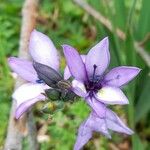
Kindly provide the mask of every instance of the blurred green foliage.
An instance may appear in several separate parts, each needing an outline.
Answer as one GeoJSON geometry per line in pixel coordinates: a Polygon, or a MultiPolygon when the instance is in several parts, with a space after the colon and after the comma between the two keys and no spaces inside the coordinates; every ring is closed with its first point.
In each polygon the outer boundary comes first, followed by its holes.
{"type": "MultiPolygon", "coordinates": [[[[115,31],[112,33],[99,22],[89,15],[72,1],[68,0],[63,1],[59,0],[55,1],[51,0],[42,0],[40,6],[37,25],[37,29],[48,35],[62,54],[61,44],[67,43],[77,48],[82,53],[86,53],[96,42],[100,41],[103,37],[108,36],[110,43],[111,61],[110,68],[120,65],[133,65],[142,68],[142,71],[136,79],[123,89],[129,97],[130,105],[123,107],[113,107],[119,115],[124,115],[130,127],[131,127],[135,130],[135,134],[131,137],[124,137],[120,135],[114,134],[112,141],[107,141],[107,139],[101,136],[96,134],[92,140],[85,147],[85,149],[93,150],[101,148],[103,150],[109,149],[109,143],[112,143],[118,147],[123,143],[127,141],[128,143],[132,142],[132,150],[146,150],[150,149],[150,145],[148,142],[150,138],[150,74],[150,70],[141,57],[137,53],[134,46],[134,41],[141,42],[150,34],[150,0],[109,0],[88,0],[87,2],[94,8],[110,20],[114,29],[119,28],[125,32],[127,37],[125,41],[120,40],[117,36],[115,31]]],[[[4,144],[6,133],[9,114],[11,103],[11,94],[13,90],[14,82],[11,76],[7,61],[8,56],[17,56],[19,44],[19,38],[21,23],[21,10],[23,1],[17,0],[0,0],[0,111],[1,118],[0,123],[0,145],[4,144]]],[[[68,150],[72,149],[76,137],[75,136],[79,125],[88,114],[90,110],[83,100],[78,100],[75,103],[66,105],[64,109],[53,115],[51,123],[47,127],[46,135],[49,135],[50,141],[41,143],[41,150],[47,150],[51,149],[58,150],[68,150]]],[[[39,104],[34,111],[38,129],[45,125],[48,119],[48,116],[42,114],[38,111],[41,104],[39,104]]],[[[150,43],[148,39],[142,46],[149,54],[150,50],[150,43]]],[[[28,149],[26,140],[24,143],[24,149],[28,149]]],[[[62,68],[65,66],[64,59],[62,61],[62,68]]]]}

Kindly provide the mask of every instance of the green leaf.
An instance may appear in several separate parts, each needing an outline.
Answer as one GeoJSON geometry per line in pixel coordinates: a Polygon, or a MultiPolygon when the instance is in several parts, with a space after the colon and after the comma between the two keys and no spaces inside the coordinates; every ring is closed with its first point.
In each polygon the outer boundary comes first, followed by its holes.
{"type": "Polygon", "coordinates": [[[137,30],[137,34],[138,40],[142,40],[146,35],[149,31],[150,33],[150,27],[149,29],[150,25],[150,14],[149,16],[150,12],[150,8],[149,10],[150,2],[149,0],[143,0],[142,3],[142,8],[140,12],[140,16],[139,18],[137,30]]]}
{"type": "Polygon", "coordinates": [[[141,139],[140,141],[140,137],[136,134],[132,136],[134,137],[133,138],[134,140],[132,150],[144,150],[144,144],[143,146],[141,139]]]}
{"type": "Polygon", "coordinates": [[[125,29],[126,21],[126,11],[125,4],[124,0],[115,0],[114,3],[114,5],[116,13],[115,12],[116,16],[115,18],[114,18],[116,22],[116,24],[119,28],[124,29],[125,29]]]}
{"type": "Polygon", "coordinates": [[[134,47],[134,42],[133,35],[132,35],[130,30],[128,30],[126,40],[124,44],[125,58],[127,66],[128,65],[136,65],[136,60],[137,58],[136,53],[134,47]]]}
{"type": "Polygon", "coordinates": [[[147,75],[147,77],[145,77],[145,82],[143,82],[143,88],[142,90],[141,88],[142,92],[138,100],[136,107],[136,111],[135,115],[136,113],[135,120],[136,122],[140,121],[140,119],[146,115],[147,115],[147,114],[150,110],[150,76],[147,75]]]}

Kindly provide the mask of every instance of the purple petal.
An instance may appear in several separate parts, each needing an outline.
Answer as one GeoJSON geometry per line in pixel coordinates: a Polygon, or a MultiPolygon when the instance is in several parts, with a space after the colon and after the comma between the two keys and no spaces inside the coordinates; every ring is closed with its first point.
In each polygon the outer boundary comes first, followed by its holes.
{"type": "MultiPolygon", "coordinates": [[[[64,72],[64,79],[67,80],[71,77],[71,74],[69,69],[68,66],[66,66],[64,72]]],[[[85,61],[86,55],[80,55],[84,63],[85,63],[85,61]]]]}
{"type": "Polygon", "coordinates": [[[34,68],[33,67],[32,62],[28,61],[24,59],[14,57],[10,57],[8,60],[9,65],[13,71],[19,75],[21,77],[26,80],[30,82],[36,83],[36,80],[38,80],[37,74],[34,68]]]}
{"type": "Polygon", "coordinates": [[[64,70],[64,79],[67,80],[71,77],[71,74],[69,69],[67,65],[64,70]]]}
{"type": "Polygon", "coordinates": [[[92,109],[100,118],[104,118],[105,116],[106,110],[106,106],[102,103],[93,97],[92,98],[88,97],[87,96],[86,101],[88,104],[92,109]]]}
{"type": "Polygon", "coordinates": [[[109,109],[107,109],[106,114],[106,119],[107,127],[112,130],[118,132],[128,134],[130,135],[134,133],[133,131],[126,126],[114,112],[109,109]]]}
{"type": "Polygon", "coordinates": [[[111,138],[111,134],[110,136],[106,123],[105,118],[99,118],[98,115],[94,112],[92,112],[89,117],[87,121],[86,122],[86,126],[87,126],[92,129],[92,131],[98,132],[104,135],[108,138],[111,138]]]}
{"type": "Polygon", "coordinates": [[[87,97],[88,94],[83,92],[80,88],[76,87],[72,87],[71,90],[77,95],[84,98],[87,97]]]}
{"type": "Polygon", "coordinates": [[[91,139],[92,135],[92,131],[90,130],[91,129],[85,126],[85,122],[81,124],[79,129],[78,132],[78,133],[75,145],[74,146],[74,150],[81,150],[82,147],[91,139]],[[85,133],[83,135],[83,131],[84,129],[85,133]]]}
{"type": "Polygon", "coordinates": [[[105,38],[92,48],[87,55],[86,60],[86,67],[89,78],[92,76],[93,76],[94,66],[95,65],[97,66],[95,74],[98,76],[103,75],[101,74],[105,71],[109,64],[110,60],[109,46],[109,42],[107,37],[105,38]]]}
{"type": "Polygon", "coordinates": [[[97,99],[98,100],[103,103],[108,104],[118,104],[122,105],[129,104],[128,100],[126,96],[124,94],[120,89],[115,87],[106,86],[102,88],[95,94],[95,96],[97,99]]]}
{"type": "Polygon", "coordinates": [[[35,30],[33,30],[30,37],[29,46],[29,51],[34,61],[44,64],[51,67],[56,70],[60,69],[59,68],[59,56],[57,50],[54,45],[53,43],[48,36],[47,36],[42,33],[35,30]]]}
{"type": "Polygon", "coordinates": [[[121,66],[119,67],[113,68],[109,73],[108,72],[104,78],[104,83],[108,85],[119,87],[123,85],[128,83],[130,81],[135,77],[137,76],[141,69],[140,69],[136,67],[121,66]]]}
{"type": "Polygon", "coordinates": [[[67,63],[67,64],[72,75],[75,79],[83,82],[87,81],[87,77],[86,73],[85,66],[78,52],[72,47],[68,45],[63,45],[63,49],[64,53],[67,63]]]}
{"type": "Polygon", "coordinates": [[[32,106],[39,101],[41,101],[45,100],[45,96],[41,94],[42,95],[40,95],[37,97],[26,101],[22,103],[16,108],[15,117],[17,119],[19,119],[22,115],[24,113],[30,108],[32,107],[30,106],[32,106]]]}

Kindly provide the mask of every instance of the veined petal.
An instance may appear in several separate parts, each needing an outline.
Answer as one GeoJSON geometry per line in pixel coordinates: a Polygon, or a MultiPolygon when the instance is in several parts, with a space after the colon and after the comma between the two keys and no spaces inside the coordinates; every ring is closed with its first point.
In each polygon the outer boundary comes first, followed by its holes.
{"type": "Polygon", "coordinates": [[[118,104],[122,105],[127,104],[129,103],[127,98],[124,94],[120,89],[115,87],[106,86],[102,88],[95,94],[95,97],[101,102],[107,104],[118,104]]]}
{"type": "Polygon", "coordinates": [[[59,56],[57,50],[54,45],[53,43],[48,36],[47,36],[42,33],[35,30],[33,30],[30,37],[29,46],[29,50],[31,57],[32,55],[33,60],[39,63],[44,64],[51,67],[56,70],[58,71],[59,69],[59,56]]]}
{"type": "Polygon", "coordinates": [[[67,64],[72,75],[75,79],[83,82],[87,81],[87,76],[85,66],[78,52],[72,47],[68,45],[63,45],[63,49],[64,53],[67,63],[67,64]]]}
{"type": "Polygon", "coordinates": [[[91,98],[92,97],[88,97],[87,96],[86,101],[88,104],[92,109],[100,118],[104,118],[106,114],[105,115],[106,111],[106,106],[102,103],[93,97],[91,98]]]}
{"type": "Polygon", "coordinates": [[[109,64],[110,60],[109,46],[109,42],[107,37],[106,37],[91,49],[88,54],[87,54],[85,63],[87,72],[90,79],[93,75],[94,69],[95,64],[97,66],[96,70],[95,75],[100,76],[105,71],[109,64]]]}
{"type": "Polygon", "coordinates": [[[114,112],[109,109],[107,109],[106,114],[106,121],[107,127],[111,130],[122,133],[129,134],[130,135],[134,133],[133,131],[126,126],[114,112]]]}
{"type": "MultiPolygon", "coordinates": [[[[68,66],[66,66],[64,72],[64,79],[66,80],[70,78],[71,76],[70,70],[69,70],[68,66]]],[[[84,63],[85,63],[85,61],[86,55],[80,55],[84,63]]]]}
{"type": "Polygon", "coordinates": [[[110,70],[110,72],[106,74],[106,76],[104,78],[104,83],[107,85],[119,87],[125,84],[126,84],[138,75],[141,69],[137,68],[137,67],[121,66],[120,67],[112,68],[114,69],[110,70]]]}
{"type": "Polygon", "coordinates": [[[37,84],[27,83],[25,84],[24,84],[17,89],[15,91],[12,96],[13,98],[14,99],[15,99],[17,103],[17,107],[23,103],[27,101],[35,98],[41,95],[41,93],[44,93],[45,86],[42,84],[37,84]]]}
{"type": "Polygon", "coordinates": [[[108,138],[111,138],[111,134],[110,136],[106,123],[105,118],[99,118],[97,114],[93,111],[92,112],[86,122],[86,126],[87,126],[92,129],[92,131],[98,132],[102,134],[108,138]]]}
{"type": "Polygon", "coordinates": [[[27,111],[28,111],[29,107],[30,109],[31,107],[32,106],[39,101],[41,101],[45,100],[45,96],[41,94],[41,95],[38,96],[38,97],[25,101],[19,105],[16,109],[15,115],[16,119],[19,119],[22,115],[24,113],[27,111]]]}
{"type": "Polygon", "coordinates": [[[74,146],[74,150],[81,150],[82,147],[90,140],[92,136],[92,132],[90,128],[85,126],[85,122],[83,122],[80,126],[80,128],[79,128],[77,137],[76,142],[74,146]],[[85,133],[83,135],[83,131],[84,129],[85,133]]]}
{"type": "Polygon", "coordinates": [[[35,82],[39,79],[38,78],[37,74],[34,68],[33,67],[32,62],[24,59],[14,57],[10,57],[8,60],[9,65],[14,72],[16,73],[25,80],[29,81],[30,82],[37,83],[35,82]]]}

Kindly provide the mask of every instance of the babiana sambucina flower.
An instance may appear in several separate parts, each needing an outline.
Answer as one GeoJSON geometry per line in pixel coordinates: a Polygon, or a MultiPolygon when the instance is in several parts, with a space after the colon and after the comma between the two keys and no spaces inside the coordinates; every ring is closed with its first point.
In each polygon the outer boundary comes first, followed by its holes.
{"type": "Polygon", "coordinates": [[[140,73],[140,69],[136,67],[126,66],[120,66],[113,69],[109,71],[107,71],[108,66],[110,62],[109,43],[107,36],[101,41],[93,47],[90,50],[87,55],[84,55],[81,57],[76,49],[68,45],[63,45],[64,54],[66,59],[67,65],[66,70],[70,70],[70,75],[66,74],[66,79],[71,76],[75,79],[72,82],[73,90],[78,96],[82,97],[85,101],[91,108],[91,113],[87,119],[81,125],[79,129],[77,138],[76,143],[73,150],[78,150],[82,148],[88,141],[91,138],[94,131],[99,132],[106,136],[106,137],[111,138],[109,131],[110,130],[131,135],[134,132],[126,126],[119,118],[116,114],[107,107],[109,105],[116,105],[114,104],[124,105],[129,104],[127,97],[124,94],[121,89],[122,86],[126,84],[130,81],[140,73]]]}

